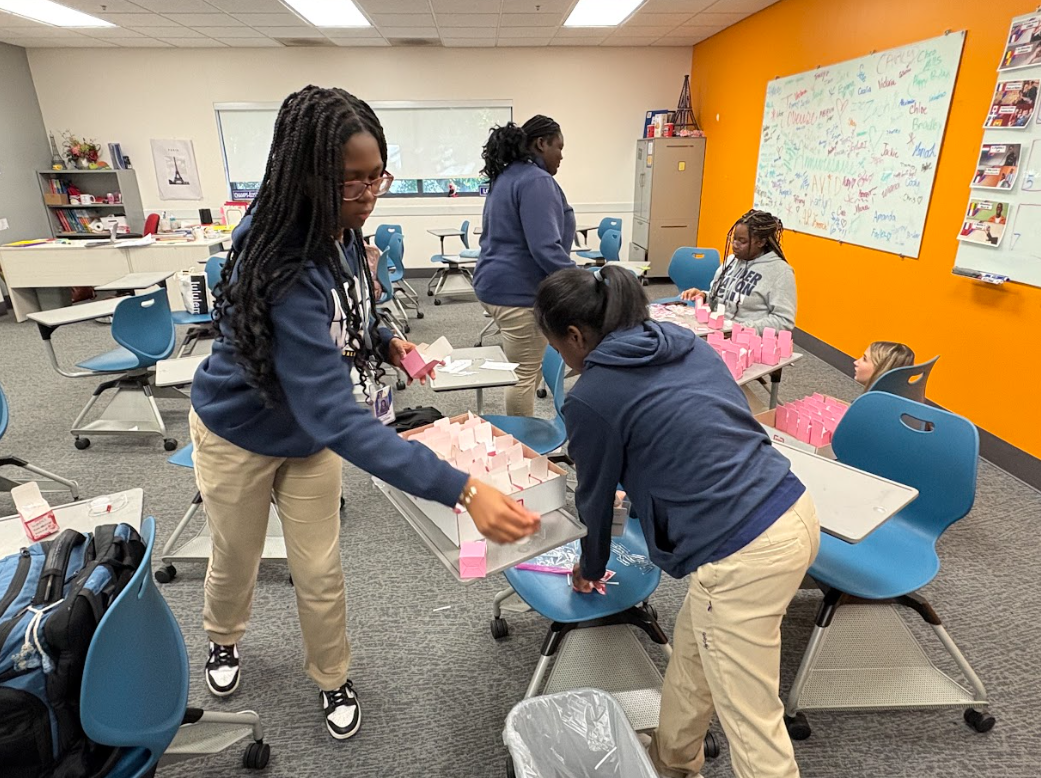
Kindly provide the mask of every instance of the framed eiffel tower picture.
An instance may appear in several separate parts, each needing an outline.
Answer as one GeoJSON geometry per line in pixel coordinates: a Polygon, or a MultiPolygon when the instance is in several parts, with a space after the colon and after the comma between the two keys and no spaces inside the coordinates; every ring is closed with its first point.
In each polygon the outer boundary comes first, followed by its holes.
{"type": "Polygon", "coordinates": [[[202,189],[192,141],[188,140],[167,139],[161,140],[151,139],[151,147],[158,189],[161,200],[202,200],[202,189]]]}

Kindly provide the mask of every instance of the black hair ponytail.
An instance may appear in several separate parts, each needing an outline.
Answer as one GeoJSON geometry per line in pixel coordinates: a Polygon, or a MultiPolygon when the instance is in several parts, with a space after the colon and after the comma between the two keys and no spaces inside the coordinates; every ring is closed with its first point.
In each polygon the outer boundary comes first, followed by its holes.
{"type": "Polygon", "coordinates": [[[533,145],[541,138],[551,139],[561,134],[561,127],[555,120],[543,115],[537,115],[532,117],[520,127],[512,121],[503,126],[494,126],[490,132],[489,138],[482,151],[482,157],[486,165],[481,172],[492,184],[512,162],[531,159],[533,145]]]}
{"type": "Polygon", "coordinates": [[[612,332],[636,327],[649,318],[648,300],[640,281],[629,271],[609,264],[592,271],[576,268],[561,270],[544,279],[538,288],[534,308],[535,319],[543,333],[562,338],[571,326],[587,329],[603,337],[612,332]]]}

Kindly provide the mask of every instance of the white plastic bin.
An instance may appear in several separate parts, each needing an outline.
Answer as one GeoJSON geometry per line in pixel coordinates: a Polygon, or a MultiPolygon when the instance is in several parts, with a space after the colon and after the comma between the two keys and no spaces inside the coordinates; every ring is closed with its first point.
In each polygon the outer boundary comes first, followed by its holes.
{"type": "Polygon", "coordinates": [[[619,704],[611,695],[603,691],[586,688],[526,699],[516,705],[507,717],[502,739],[511,753],[516,778],[657,778],[657,774],[619,704]]]}

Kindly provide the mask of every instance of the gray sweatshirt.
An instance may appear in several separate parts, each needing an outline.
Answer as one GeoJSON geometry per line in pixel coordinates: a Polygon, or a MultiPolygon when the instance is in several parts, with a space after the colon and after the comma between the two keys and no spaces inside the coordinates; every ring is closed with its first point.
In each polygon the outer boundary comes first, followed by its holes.
{"type": "Polygon", "coordinates": [[[739,261],[731,255],[716,272],[707,295],[706,303],[714,310],[721,301],[725,304],[726,318],[732,319],[745,326],[755,327],[760,335],[765,327],[790,330],[794,328],[797,302],[794,272],[788,263],[771,250],[750,261],[739,261]]]}

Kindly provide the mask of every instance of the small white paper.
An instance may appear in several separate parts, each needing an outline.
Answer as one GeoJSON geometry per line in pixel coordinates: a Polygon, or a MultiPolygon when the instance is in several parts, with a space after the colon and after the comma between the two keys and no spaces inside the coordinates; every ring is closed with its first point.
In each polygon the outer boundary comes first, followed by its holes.
{"type": "Polygon", "coordinates": [[[448,362],[437,370],[440,374],[459,375],[470,368],[472,364],[472,360],[460,360],[448,362]]]}
{"type": "Polygon", "coordinates": [[[495,447],[497,451],[505,451],[514,445],[515,441],[514,436],[507,434],[505,435],[495,436],[495,447]]]}
{"type": "Polygon", "coordinates": [[[530,461],[530,472],[531,476],[541,481],[547,480],[549,469],[549,462],[548,458],[544,456],[540,456],[530,461]]]}
{"type": "Polygon", "coordinates": [[[491,423],[483,422],[475,427],[475,439],[477,443],[482,444],[486,446],[492,442],[493,433],[491,423]]]}
{"type": "Polygon", "coordinates": [[[519,363],[486,361],[480,366],[484,369],[503,371],[514,371],[519,365],[519,363]]]}
{"type": "Polygon", "coordinates": [[[522,444],[517,443],[505,452],[508,463],[510,467],[520,464],[524,459],[524,454],[522,444]]]}
{"type": "Polygon", "coordinates": [[[504,453],[500,453],[493,457],[492,457],[488,465],[488,470],[492,472],[501,471],[505,471],[509,465],[508,457],[504,453]]]}
{"type": "Polygon", "coordinates": [[[488,473],[488,479],[490,484],[500,491],[506,494],[511,494],[514,490],[507,470],[499,470],[488,473]]]}
{"type": "Polygon", "coordinates": [[[508,471],[511,482],[520,489],[526,489],[529,485],[529,466],[526,459],[519,464],[509,467],[508,471]]]}
{"type": "Polygon", "coordinates": [[[474,436],[474,431],[471,427],[460,431],[458,443],[460,450],[468,450],[472,449],[477,445],[474,436]]]}
{"type": "Polygon", "coordinates": [[[439,429],[446,430],[452,426],[451,418],[444,417],[436,420],[435,419],[434,426],[435,429],[439,429]]]}

